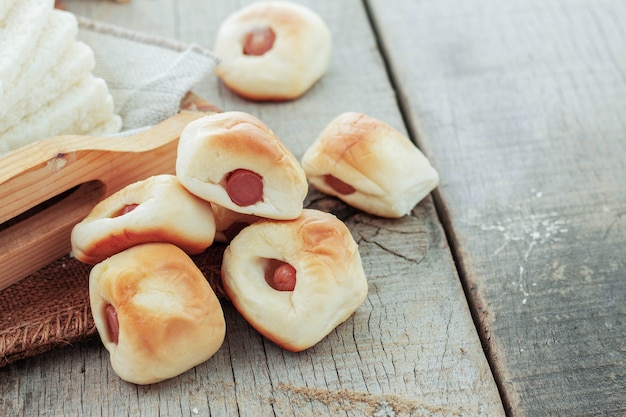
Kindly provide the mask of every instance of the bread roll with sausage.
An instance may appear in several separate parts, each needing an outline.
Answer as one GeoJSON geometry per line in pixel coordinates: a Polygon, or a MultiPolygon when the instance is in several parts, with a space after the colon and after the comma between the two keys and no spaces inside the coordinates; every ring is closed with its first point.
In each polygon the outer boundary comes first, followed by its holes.
{"type": "Polygon", "coordinates": [[[251,4],[228,17],[222,24],[217,32],[214,50],[220,61],[215,68],[216,75],[234,92],[248,99],[262,101],[278,101],[295,99],[304,94],[327,72],[331,56],[332,40],[330,31],[320,16],[305,6],[284,1],[262,1],[251,4]]]}
{"type": "Polygon", "coordinates": [[[175,244],[189,254],[197,254],[202,252],[213,243],[215,235],[215,224],[210,204],[188,192],[174,175],[162,174],[131,184],[98,203],[84,219],[73,228],[71,235],[72,252],[77,259],[87,264],[95,264],[130,247],[146,242],[163,242],[175,244]]]}
{"type": "Polygon", "coordinates": [[[90,303],[95,324],[103,344],[110,354],[111,365],[118,376],[126,381],[137,384],[149,384],[176,376],[209,359],[220,349],[225,336],[225,322],[220,302],[205,278],[188,255],[174,245],[163,243],[149,243],[136,246],[114,255],[93,267],[89,279],[90,303]]]}
{"type": "Polygon", "coordinates": [[[258,118],[244,112],[232,111],[202,117],[188,124],[181,134],[176,163],[176,174],[184,186],[191,192],[201,198],[236,212],[274,219],[292,219],[299,216],[303,208],[303,203],[308,191],[306,176],[298,161],[273,132],[258,118]]]}
{"type": "Polygon", "coordinates": [[[261,220],[243,229],[232,241],[225,251],[222,266],[222,279],[225,292],[236,308],[254,328],[267,338],[283,348],[292,351],[300,351],[311,347],[328,335],[332,330],[351,316],[366,299],[368,286],[357,245],[345,224],[331,214],[306,208],[298,219],[287,221],[261,220]]]}
{"type": "Polygon", "coordinates": [[[402,133],[381,121],[361,113],[349,112],[340,115],[329,124],[303,155],[301,163],[312,186],[324,193],[335,196],[352,206],[374,215],[391,218],[399,218],[409,213],[413,207],[438,185],[439,177],[437,172],[419,149],[402,133]]]}

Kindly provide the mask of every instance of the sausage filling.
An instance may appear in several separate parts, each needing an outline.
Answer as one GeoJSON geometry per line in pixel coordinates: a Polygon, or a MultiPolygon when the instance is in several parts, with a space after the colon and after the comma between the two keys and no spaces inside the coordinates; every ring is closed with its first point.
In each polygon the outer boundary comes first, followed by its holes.
{"type": "Polygon", "coordinates": [[[268,284],[274,289],[278,291],[293,291],[296,284],[296,271],[294,267],[287,263],[274,259],[269,259],[265,271],[265,278],[268,284]]]}
{"type": "Polygon", "coordinates": [[[324,176],[325,182],[338,193],[344,195],[348,195],[353,193],[357,190],[355,188],[330,174],[324,176]]]}
{"type": "Polygon", "coordinates": [[[224,186],[231,200],[234,203],[240,206],[249,206],[255,204],[263,199],[263,179],[258,173],[243,169],[237,169],[226,175],[224,186]]]}
{"type": "Polygon", "coordinates": [[[118,343],[119,335],[119,320],[116,311],[112,304],[107,304],[104,310],[104,315],[107,328],[108,337],[116,344],[118,343]]]}
{"type": "Polygon", "coordinates": [[[272,49],[275,41],[275,33],[271,28],[267,27],[265,28],[257,28],[247,33],[243,41],[243,53],[246,55],[260,56],[272,49]]]}
{"type": "Polygon", "coordinates": [[[139,206],[139,204],[127,204],[115,215],[112,217],[117,217],[122,216],[128,213],[129,213],[139,206]]]}

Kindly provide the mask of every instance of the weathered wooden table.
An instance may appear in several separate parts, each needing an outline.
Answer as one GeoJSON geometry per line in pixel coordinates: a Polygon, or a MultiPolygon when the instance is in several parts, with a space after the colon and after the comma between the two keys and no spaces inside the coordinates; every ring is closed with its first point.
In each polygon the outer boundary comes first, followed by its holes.
{"type": "MultiPolygon", "coordinates": [[[[297,354],[285,352],[256,333],[226,301],[224,307],[228,329],[224,345],[215,357],[174,379],[147,387],[121,382],[109,366],[107,353],[98,340],[58,349],[0,368],[0,415],[322,416],[485,415],[543,416],[626,415],[626,29],[626,4],[622,1],[451,0],[437,1],[369,0],[318,1],[302,1],[320,14],[332,30],[334,47],[329,73],[305,96],[293,102],[277,104],[247,102],[230,93],[210,73],[195,91],[223,109],[248,111],[264,120],[299,157],[330,119],[344,111],[360,111],[381,119],[411,135],[441,174],[441,186],[402,220],[389,221],[351,211],[332,199],[309,199],[312,205],[342,214],[359,244],[369,283],[369,298],[356,314],[312,349],[297,354]]],[[[211,47],[218,26],[226,16],[249,1],[135,0],[126,5],[92,0],[65,0],[66,7],[76,14],[161,36],[211,47]]]]}

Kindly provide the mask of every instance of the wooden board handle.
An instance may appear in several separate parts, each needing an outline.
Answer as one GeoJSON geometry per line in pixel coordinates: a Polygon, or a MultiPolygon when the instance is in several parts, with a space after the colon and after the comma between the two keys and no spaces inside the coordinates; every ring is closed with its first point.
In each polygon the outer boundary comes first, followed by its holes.
{"type": "Polygon", "coordinates": [[[70,252],[70,233],[74,225],[84,218],[97,202],[131,183],[159,174],[174,173],[178,141],[181,133],[188,123],[208,113],[184,110],[151,128],[131,136],[108,138],[81,136],[60,136],[43,140],[21,148],[0,158],[0,272],[0,290],[29,275],[70,252]],[[45,206],[39,211],[40,204],[45,206]]]}

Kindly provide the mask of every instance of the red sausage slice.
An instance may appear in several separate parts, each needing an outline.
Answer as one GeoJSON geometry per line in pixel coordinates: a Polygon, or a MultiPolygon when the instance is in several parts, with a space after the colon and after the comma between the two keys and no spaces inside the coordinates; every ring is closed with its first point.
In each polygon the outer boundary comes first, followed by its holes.
{"type": "Polygon", "coordinates": [[[243,44],[243,53],[246,55],[250,55],[259,56],[263,55],[272,48],[275,40],[275,33],[271,28],[267,27],[268,28],[258,28],[253,30],[246,34],[243,44]]]}
{"type": "Polygon", "coordinates": [[[272,288],[278,291],[293,291],[296,284],[296,271],[294,267],[287,263],[276,260],[271,260],[269,269],[266,272],[266,280],[272,288]]]}
{"type": "Polygon", "coordinates": [[[273,277],[274,288],[279,291],[293,291],[295,287],[296,281],[296,271],[294,267],[286,263],[276,268],[274,272],[273,277]]]}
{"type": "Polygon", "coordinates": [[[125,214],[129,213],[139,206],[139,204],[127,204],[129,205],[125,205],[115,216],[112,217],[117,217],[125,215],[125,214]]]}
{"type": "Polygon", "coordinates": [[[116,344],[118,343],[119,335],[119,320],[116,311],[112,304],[107,304],[104,311],[104,315],[107,327],[108,335],[112,341],[116,344]]]}
{"type": "Polygon", "coordinates": [[[356,191],[355,188],[339,179],[330,174],[326,174],[324,178],[326,183],[338,193],[344,195],[348,195],[353,193],[356,191]]]}
{"type": "Polygon", "coordinates": [[[130,205],[126,205],[122,210],[121,215],[127,214],[128,213],[132,211],[137,207],[140,205],[138,204],[128,204],[130,205]]]}
{"type": "Polygon", "coordinates": [[[247,206],[252,205],[262,200],[263,194],[263,180],[261,176],[254,172],[243,169],[238,169],[227,174],[225,187],[229,196],[234,203],[240,206],[247,206]]]}

